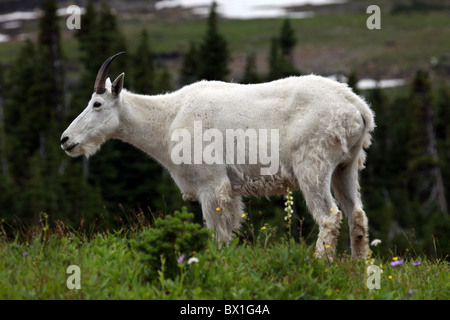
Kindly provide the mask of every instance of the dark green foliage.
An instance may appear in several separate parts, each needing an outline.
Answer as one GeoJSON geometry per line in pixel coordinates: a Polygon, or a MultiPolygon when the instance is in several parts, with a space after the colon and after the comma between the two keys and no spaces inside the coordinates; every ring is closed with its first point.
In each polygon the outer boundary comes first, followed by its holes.
{"type": "Polygon", "coordinates": [[[430,255],[444,256],[450,252],[444,231],[450,227],[450,219],[441,202],[444,198],[444,203],[449,199],[447,181],[448,167],[446,158],[444,123],[448,123],[449,119],[447,111],[450,106],[446,98],[448,88],[438,92],[439,99],[436,99],[436,92],[432,89],[427,72],[419,71],[413,79],[410,91],[407,96],[398,96],[391,102],[383,90],[377,88],[364,93],[376,114],[376,128],[373,137],[373,145],[368,149],[367,168],[362,173],[362,190],[365,207],[369,218],[371,238],[382,238],[384,250],[401,250],[405,248],[430,255]],[[436,237],[440,242],[440,248],[434,247],[436,237]],[[444,182],[439,184],[439,179],[444,182]]]}
{"type": "Polygon", "coordinates": [[[189,50],[185,54],[183,58],[182,65],[180,72],[180,85],[183,86],[195,82],[199,80],[198,71],[199,66],[200,62],[199,61],[198,50],[197,46],[194,42],[190,42],[189,50]]]}
{"type": "Polygon", "coordinates": [[[151,51],[149,45],[148,33],[143,29],[140,36],[140,41],[138,47],[134,56],[133,66],[134,78],[134,82],[133,87],[137,93],[146,94],[155,94],[155,67],[151,51]]]}
{"type": "Polygon", "coordinates": [[[437,149],[436,130],[434,110],[434,98],[432,92],[429,76],[427,72],[419,70],[416,74],[413,80],[411,93],[409,99],[411,108],[408,145],[409,155],[408,167],[410,174],[410,188],[417,198],[422,204],[423,209],[427,212],[438,210],[448,214],[447,200],[445,198],[445,189],[440,161],[440,157],[437,149]]]}
{"type": "Polygon", "coordinates": [[[241,81],[241,83],[248,84],[261,82],[260,76],[257,74],[256,61],[256,55],[254,54],[250,54],[249,56],[248,54],[246,61],[246,65],[243,77],[241,81]]]}
{"type": "Polygon", "coordinates": [[[217,21],[217,14],[216,9],[217,5],[214,1],[212,5],[208,20],[208,29],[200,45],[198,55],[201,62],[198,66],[198,78],[206,80],[225,80],[225,77],[229,74],[228,63],[230,60],[227,43],[224,37],[218,32],[217,21]]]}
{"type": "Polygon", "coordinates": [[[352,88],[353,92],[359,95],[360,93],[359,89],[357,87],[358,80],[356,72],[351,72],[348,76],[348,78],[347,83],[350,88],[352,88]]]}
{"type": "Polygon", "coordinates": [[[281,51],[281,53],[284,57],[292,62],[293,56],[293,51],[295,46],[297,42],[295,35],[295,33],[290,24],[290,23],[289,19],[285,19],[282,26],[280,33],[279,40],[279,44],[281,51]]]}
{"type": "Polygon", "coordinates": [[[450,5],[447,1],[431,0],[404,0],[402,1],[394,1],[391,11],[394,14],[400,14],[418,12],[443,11],[450,9],[450,5]]]}
{"type": "Polygon", "coordinates": [[[213,1],[210,11],[207,23],[207,29],[205,35],[199,44],[191,42],[188,50],[184,55],[182,65],[180,72],[180,85],[186,85],[201,80],[225,80],[230,71],[228,67],[230,60],[230,56],[226,39],[218,32],[218,18],[216,10],[217,4],[213,1]]]}
{"type": "Polygon", "coordinates": [[[0,186],[4,191],[1,198],[1,214],[5,217],[13,216],[27,223],[35,220],[39,212],[49,212],[52,219],[64,219],[71,222],[79,222],[83,216],[88,217],[101,208],[97,189],[85,183],[84,178],[81,174],[81,166],[71,162],[61,150],[59,146],[59,138],[65,125],[62,121],[64,114],[64,88],[63,56],[60,44],[58,25],[55,12],[56,8],[54,1],[44,1],[43,5],[44,13],[39,24],[39,41],[35,43],[27,41],[5,78],[5,85],[11,89],[1,93],[5,96],[4,113],[4,124],[5,151],[2,155],[2,167],[5,176],[0,186]]]}
{"type": "Polygon", "coordinates": [[[172,91],[175,89],[172,82],[172,77],[170,72],[167,66],[163,64],[162,64],[158,66],[158,71],[159,71],[156,77],[156,81],[155,86],[157,89],[157,93],[167,93],[172,91]]]}
{"type": "Polygon", "coordinates": [[[278,42],[278,39],[274,37],[274,38],[271,39],[270,47],[269,60],[269,71],[268,80],[275,80],[281,78],[282,78],[282,68],[281,64],[283,60],[283,59],[280,58],[278,42]]]}
{"type": "Polygon", "coordinates": [[[141,260],[145,265],[150,278],[156,277],[157,271],[163,270],[165,277],[174,277],[177,273],[177,265],[187,263],[188,259],[205,248],[213,230],[207,229],[193,222],[194,214],[188,212],[186,207],[183,207],[181,211],[175,211],[173,216],[167,215],[163,218],[156,218],[154,227],[145,230],[140,234],[140,238],[133,242],[133,246],[137,251],[141,260]],[[179,257],[183,257],[181,261],[179,257]]]}
{"type": "Polygon", "coordinates": [[[100,36],[98,30],[98,23],[99,25],[97,14],[92,0],[90,0],[86,8],[85,14],[81,17],[82,21],[82,28],[78,30],[75,35],[78,41],[80,53],[80,61],[83,69],[79,86],[79,90],[74,98],[73,104],[77,111],[77,113],[83,106],[84,108],[86,101],[84,100],[90,96],[88,94],[93,92],[93,83],[95,80],[98,69],[104,59],[101,55],[97,54],[99,48],[98,45],[98,40],[100,36]]]}
{"type": "Polygon", "coordinates": [[[296,43],[295,32],[291,27],[288,19],[286,19],[282,26],[279,37],[273,37],[271,41],[269,56],[269,73],[267,77],[268,81],[279,79],[290,76],[300,75],[300,72],[295,68],[293,58],[293,51],[296,43]]]}

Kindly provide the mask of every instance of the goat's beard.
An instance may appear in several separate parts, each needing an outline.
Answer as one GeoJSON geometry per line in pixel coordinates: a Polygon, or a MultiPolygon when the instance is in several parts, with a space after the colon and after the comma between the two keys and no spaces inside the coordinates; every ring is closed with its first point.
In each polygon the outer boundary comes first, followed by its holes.
{"type": "Polygon", "coordinates": [[[100,149],[102,144],[90,143],[86,144],[84,144],[80,149],[80,156],[81,154],[83,155],[87,158],[88,158],[93,155],[100,149]]]}
{"type": "Polygon", "coordinates": [[[72,157],[77,157],[83,155],[87,158],[88,158],[96,153],[101,147],[105,140],[101,139],[97,139],[95,140],[78,144],[74,149],[69,152],[66,151],[67,154],[72,157]]]}

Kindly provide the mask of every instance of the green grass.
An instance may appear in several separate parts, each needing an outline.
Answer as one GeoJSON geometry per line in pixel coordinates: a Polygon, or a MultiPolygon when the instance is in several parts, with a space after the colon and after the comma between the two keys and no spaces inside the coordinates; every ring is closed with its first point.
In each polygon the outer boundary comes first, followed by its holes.
{"type": "Polygon", "coordinates": [[[271,234],[265,230],[255,230],[258,237],[253,244],[234,242],[229,246],[219,249],[212,239],[205,251],[195,253],[200,262],[190,265],[180,265],[179,274],[174,278],[167,278],[162,271],[152,278],[146,277],[139,256],[130,244],[132,239],[137,239],[145,227],[133,228],[126,231],[88,235],[62,228],[49,229],[42,223],[32,237],[24,241],[2,239],[0,243],[0,299],[236,299],[440,299],[445,300],[450,298],[450,266],[448,262],[436,260],[431,261],[424,257],[408,258],[403,265],[396,267],[389,266],[393,256],[380,257],[375,255],[369,260],[355,260],[344,254],[339,255],[334,262],[314,258],[314,247],[267,237],[271,234]],[[367,267],[370,263],[379,266],[383,272],[380,278],[380,289],[369,290],[366,285],[367,277],[367,267]],[[80,266],[81,289],[67,289],[66,282],[71,274],[66,273],[68,265],[80,266]],[[421,266],[412,266],[413,262],[421,261],[421,266]]]}

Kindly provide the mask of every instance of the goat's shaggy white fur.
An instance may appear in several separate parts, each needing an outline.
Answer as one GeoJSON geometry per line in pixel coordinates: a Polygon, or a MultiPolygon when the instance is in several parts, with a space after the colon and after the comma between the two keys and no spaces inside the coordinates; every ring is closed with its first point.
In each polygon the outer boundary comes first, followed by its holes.
{"type": "Polygon", "coordinates": [[[331,193],[332,188],[337,201],[348,218],[350,229],[352,257],[365,257],[368,252],[368,224],[359,193],[358,172],[364,166],[365,158],[364,148],[370,145],[370,133],[374,128],[374,115],[369,106],[346,85],[315,75],[288,78],[268,83],[247,85],[210,81],[201,81],[169,94],[153,96],[137,95],[122,89],[124,76],[122,73],[103,95],[94,93],[88,106],[63,134],[62,146],[70,156],[93,154],[103,142],[110,138],[116,138],[132,144],[149,154],[167,168],[186,200],[198,200],[201,204],[206,227],[215,229],[219,242],[229,242],[234,229],[239,228],[243,211],[242,196],[270,196],[285,193],[288,186],[291,190],[301,190],[308,208],[319,226],[319,234],[316,246],[318,255],[332,258],[334,254],[342,215],[331,193]],[[215,128],[223,132],[227,129],[279,129],[279,169],[276,175],[260,175],[261,164],[174,164],[171,158],[171,151],[176,143],[170,140],[173,130],[182,128],[192,133],[194,121],[201,121],[204,129],[215,128]],[[103,104],[101,108],[92,108],[95,102],[103,104]]]}

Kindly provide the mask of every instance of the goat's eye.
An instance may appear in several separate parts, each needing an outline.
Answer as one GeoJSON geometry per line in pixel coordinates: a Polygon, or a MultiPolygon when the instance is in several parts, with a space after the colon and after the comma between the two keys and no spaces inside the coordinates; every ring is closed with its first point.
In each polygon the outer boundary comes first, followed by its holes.
{"type": "Polygon", "coordinates": [[[99,102],[95,102],[93,105],[94,108],[98,108],[101,107],[102,104],[99,102]]]}

